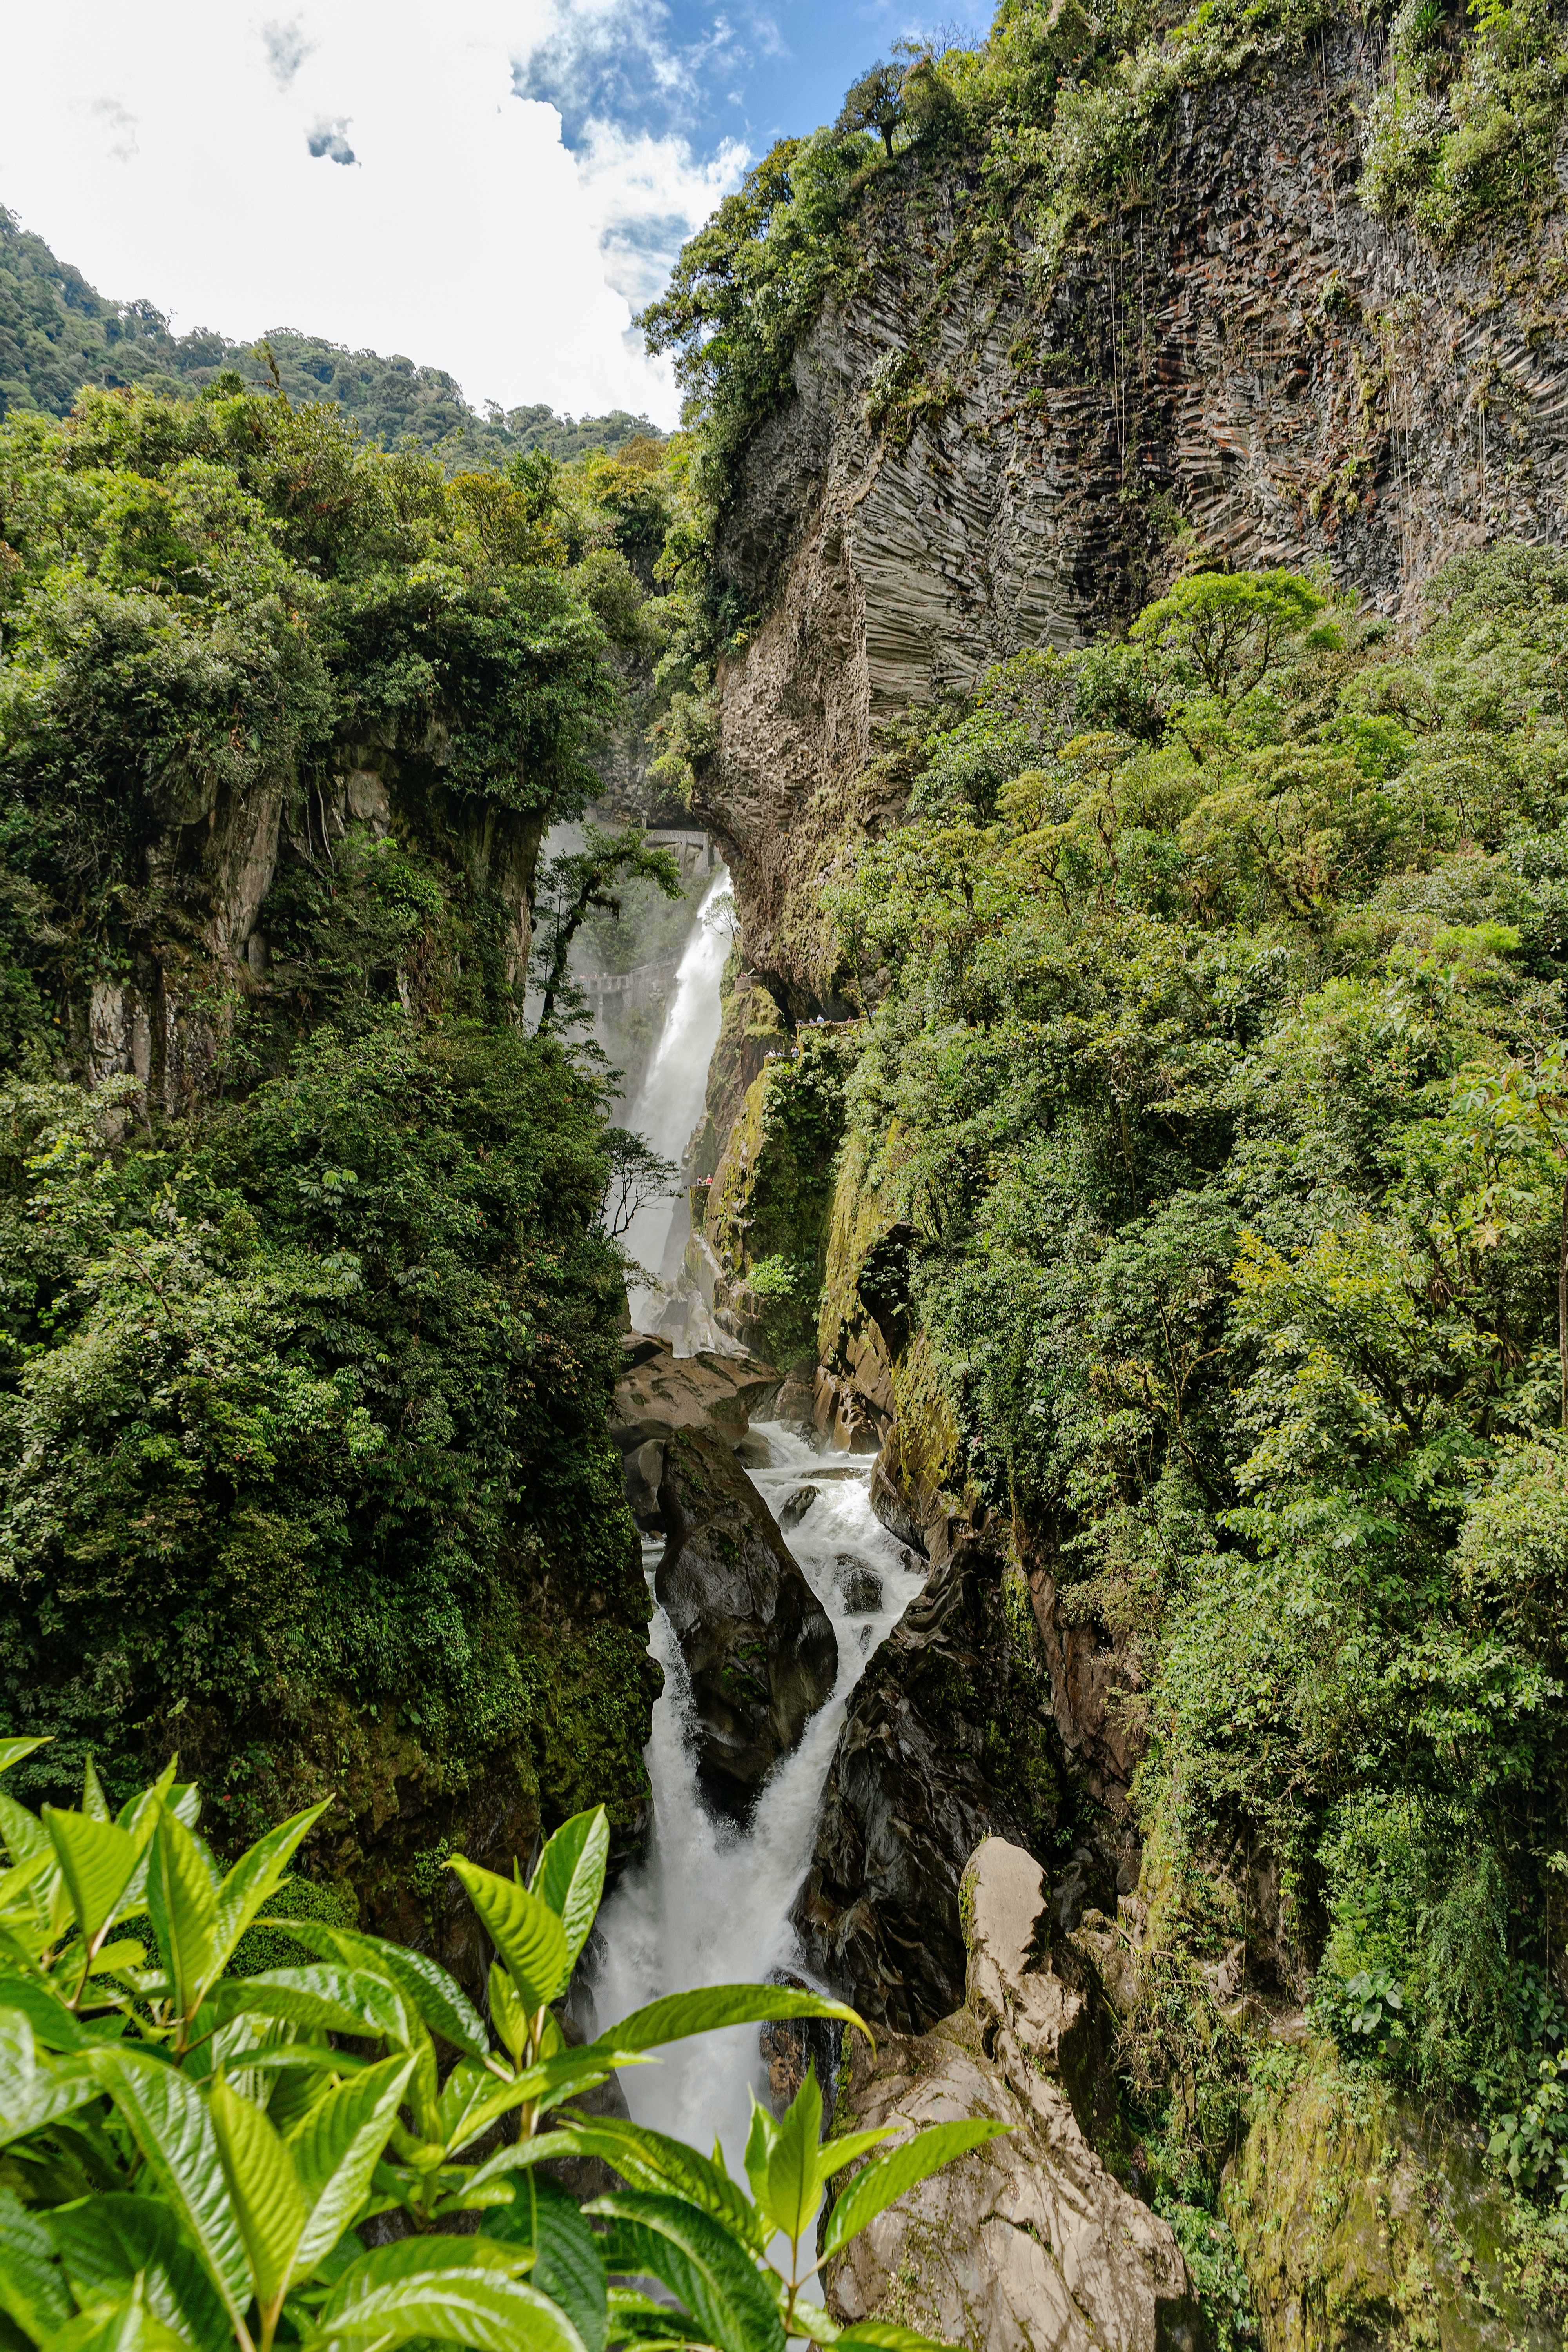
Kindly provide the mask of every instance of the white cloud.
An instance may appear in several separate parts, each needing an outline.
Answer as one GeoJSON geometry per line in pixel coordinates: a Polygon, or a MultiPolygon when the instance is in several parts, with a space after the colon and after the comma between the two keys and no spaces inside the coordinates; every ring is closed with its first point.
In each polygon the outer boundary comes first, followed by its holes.
{"type": "MultiPolygon", "coordinates": [[[[514,96],[513,59],[540,55],[562,26],[544,0],[452,0],[438,13],[417,0],[313,0],[292,17],[262,22],[202,0],[162,0],[157,10],[127,11],[119,0],[78,0],[72,10],[9,11],[6,72],[0,100],[0,199],[109,296],[153,299],[182,329],[208,324],[241,340],[286,325],[451,369],[474,401],[545,401],[576,414],[629,405],[673,423],[679,404],[666,364],[648,361],[628,331],[631,309],[656,290],[670,251],[736,181],[747,159],[733,143],[703,162],[674,129],[630,130],[596,119],[573,155],[562,144],[557,110],[514,96]]],[[[636,44],[641,84],[678,94],[687,65],[661,45],[654,6],[585,0],[588,20],[642,27],[636,44]]]]}

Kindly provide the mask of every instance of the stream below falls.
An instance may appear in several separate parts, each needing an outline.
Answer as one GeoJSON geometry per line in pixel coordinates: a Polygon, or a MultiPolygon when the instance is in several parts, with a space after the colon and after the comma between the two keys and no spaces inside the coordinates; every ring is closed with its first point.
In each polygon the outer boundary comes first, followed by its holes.
{"type": "MultiPolygon", "coordinates": [[[[803,1973],[789,1912],[809,1865],[821,1797],[849,1696],[869,1658],[922,1586],[903,1549],[876,1520],[868,1502],[869,1465],[822,1455],[780,1423],[752,1424],[772,1454],[769,1466],[746,1466],[776,1520],[786,1499],[804,1484],[819,1484],[818,1498],[784,1539],[827,1612],[838,1643],[839,1670],[832,1695],[808,1723],[798,1748],[774,1768],[745,1826],[718,1819],[707,1809],[697,1781],[689,1686],[674,1633],[657,1602],[650,1646],[666,1676],[647,1753],[655,1822],[646,1856],[627,1871],[601,1910],[591,1998],[601,2028],[661,1995],[706,1984],[759,1980],[777,1968],[803,1973]],[[879,1606],[849,1613],[844,1584],[856,1567],[871,1569],[880,1580],[879,1606]]],[[[718,2136],[738,2177],[754,2086],[760,2096],[764,2081],[754,2025],[673,2045],[660,2064],[627,2069],[621,2081],[635,2119],[708,2150],[718,2136]]],[[[656,1538],[644,1545],[650,1586],[663,1542],[656,1538]]]]}

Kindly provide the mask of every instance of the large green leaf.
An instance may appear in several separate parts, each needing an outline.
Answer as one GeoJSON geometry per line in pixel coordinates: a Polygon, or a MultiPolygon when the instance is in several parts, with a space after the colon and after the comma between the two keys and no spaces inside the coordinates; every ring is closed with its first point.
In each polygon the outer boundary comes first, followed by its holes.
{"type": "Polygon", "coordinates": [[[142,1846],[134,1837],[108,1821],[45,1805],[41,1816],[60,1866],[83,1941],[89,1944],[109,1923],[142,1857],[142,1846]]]}
{"type": "Polygon", "coordinates": [[[776,2120],[758,2103],[753,2093],[750,2126],[743,2153],[743,2165],[756,2202],[772,2222],[771,2210],[768,2204],[768,2166],[779,2129],[776,2120]]]}
{"type": "Polygon", "coordinates": [[[0,2147],[42,2128],[100,2096],[100,2086],[79,2057],[55,2061],[39,2053],[30,2021],[21,2010],[0,2006],[0,2147]]]}
{"type": "Polygon", "coordinates": [[[521,1885],[455,1855],[447,1864],[461,1880],[481,1921],[531,2011],[542,2009],[563,1990],[570,1973],[566,1934],[561,1919],[546,1902],[521,1885]]]}
{"type": "Polygon", "coordinates": [[[157,2317],[199,2351],[230,2342],[232,2332],[225,2309],[198,2256],[184,2237],[171,2209],[156,2198],[110,2191],[52,2210],[47,2225],[79,2301],[89,2305],[105,2292],[143,2277],[148,2305],[157,2317]]]}
{"type": "Polygon", "coordinates": [[[514,2274],[532,2261],[532,2250],[479,2238],[450,2240],[417,2239],[374,2249],[351,2266],[335,2285],[317,2318],[321,2333],[343,2347],[397,2344],[417,2336],[475,2347],[478,2352],[586,2352],[575,2330],[559,2307],[514,2274]]]}
{"type": "Polygon", "coordinates": [[[190,2352],[190,2348],[150,2307],[144,2282],[138,2277],[121,2295],[91,2305],[47,2339],[42,2352],[190,2352]]]}
{"type": "Polygon", "coordinates": [[[952,2347],[917,2332],[887,2322],[874,2321],[859,2322],[839,2332],[836,2342],[851,2348],[851,2352],[952,2352],[952,2347]]]}
{"type": "Polygon", "coordinates": [[[532,1888],[562,1919],[566,1939],[568,1969],[574,1966],[590,1932],[603,1895],[609,1844],[608,1817],[603,1806],[569,1819],[547,1842],[531,1882],[532,1888]]]}
{"type": "Polygon", "coordinates": [[[875,2159],[851,2180],[832,2208],[822,2242],[821,2259],[825,2263],[900,2194],[928,2178],[950,2161],[1012,2128],[991,2118],[972,2118],[931,2126],[914,2135],[887,2155],[875,2159]]]}
{"type": "Polygon", "coordinates": [[[893,2124],[856,2133],[838,2136],[824,2144],[820,2151],[819,2165],[822,2177],[825,2181],[892,2136],[900,2126],[893,2124]]]}
{"type": "Polygon", "coordinates": [[[713,1987],[666,1997],[637,2011],[602,2034],[589,2049],[612,2046],[620,2051],[642,2051],[696,2034],[740,2024],[803,2018],[834,2019],[855,2027],[870,2039],[869,2030],[852,2008],[822,1996],[797,1991],[784,1986],[743,1984],[713,1987]]]}
{"type": "Polygon", "coordinates": [[[308,2276],[331,2252],[357,2213],[393,2126],[415,2060],[405,2056],[388,2059],[340,2084],[315,2105],[288,2136],[288,2144],[308,2213],[293,2260],[296,2277],[308,2276]]]}
{"type": "Polygon", "coordinates": [[[401,2044],[406,2038],[409,2021],[395,1990],[378,1975],[329,1962],[315,1962],[298,1968],[268,1970],[247,1979],[229,1979],[215,1989],[213,2009],[224,2023],[243,2015],[275,2017],[312,2032],[335,2032],[362,2036],[384,2036],[401,2044]]]}
{"type": "Polygon", "coordinates": [[[23,2204],[13,2190],[0,2188],[0,2307],[24,2334],[37,2343],[65,2324],[73,2316],[74,2305],[56,2255],[56,2248],[43,2216],[23,2204]]]}
{"type": "Polygon", "coordinates": [[[165,1807],[160,1814],[153,1843],[147,1876],[146,1897],[163,1967],[171,1983],[175,2011],[181,2018],[192,2018],[222,1964],[216,1958],[217,1878],[205,1850],[190,1829],[165,1807]]]}
{"type": "Polygon", "coordinates": [[[584,2210],[615,2219],[624,2255],[631,2256],[631,2275],[654,2275],[668,2285],[715,2345],[730,2352],[784,2352],[784,2329],[775,2284],[760,2273],[749,2251],[712,2217],[679,2198],[639,2191],[617,2191],[595,2200],[584,2210]]]}
{"type": "Polygon", "coordinates": [[[265,1922],[326,1958],[334,1958],[353,1969],[383,1974],[428,2029],[466,2055],[482,2063],[490,2051],[489,2040],[477,2011],[451,1976],[429,1957],[370,1935],[321,1921],[277,1917],[265,1922]]]}
{"type": "Polygon", "coordinates": [[[200,2091],[169,2063],[133,2043],[122,2042],[92,2051],[91,2063],[157,2183],[198,2252],[234,2323],[240,2324],[249,2298],[248,2263],[221,2165],[211,2116],[200,2091]]]}
{"type": "Polygon", "coordinates": [[[535,2257],[531,2277],[535,2288],[560,2303],[589,2352],[605,2352],[608,2323],[606,2282],[599,2242],[575,2199],[551,2180],[531,2170],[517,2184],[513,2204],[490,2214],[487,2226],[490,2234],[502,2241],[531,2243],[535,2257]]]}
{"type": "Polygon", "coordinates": [[[537,2062],[514,2079],[518,2088],[545,2110],[596,2086],[625,2067],[650,2063],[639,2051],[611,2048],[604,2041],[537,2062]]]}
{"type": "Polygon", "coordinates": [[[805,2233],[821,2199],[822,2180],[818,2161],[822,2126],[822,2100],[812,2066],[790,2106],[782,2118],[767,2160],[767,2205],[776,2226],[793,2241],[798,2241],[805,2233]]]}
{"type": "Polygon", "coordinates": [[[632,2122],[615,2117],[572,2118],[556,2136],[567,2142],[574,2153],[602,2159],[620,2174],[630,2187],[678,2194],[708,2212],[758,2252],[765,2251],[769,2231],[738,2185],[717,2165],[683,2142],[632,2122]]]}
{"type": "Polygon", "coordinates": [[[247,1850],[227,1873],[217,1893],[215,1951],[220,1968],[226,1965],[241,1937],[281,1885],[298,1846],[331,1806],[330,1797],[278,1824],[247,1850]]]}
{"type": "Polygon", "coordinates": [[[49,1743],[47,1738],[0,1738],[0,1774],[7,1770],[41,1747],[49,1743]]]}
{"type": "Polygon", "coordinates": [[[89,1818],[105,1822],[111,1822],[112,1814],[90,1753],[84,1760],[82,1813],[89,1818]]]}
{"type": "Polygon", "coordinates": [[[0,1832],[13,1863],[19,1863],[42,1851],[53,1852],[47,1832],[38,1818],[5,1791],[0,1790],[0,1832]]]}
{"type": "Polygon", "coordinates": [[[306,2210],[290,2154],[264,2111],[237,2093],[221,2075],[212,2084],[208,2103],[220,2159],[245,2247],[258,2301],[266,2312],[278,2305],[292,2275],[295,2253],[306,2220],[306,2210]]]}
{"type": "Polygon", "coordinates": [[[487,2206],[506,2204],[510,2198],[510,2176],[519,2170],[562,2158],[571,2158],[579,2153],[576,2137],[574,2132],[550,2130],[503,2147],[467,2177],[462,2187],[443,2210],[480,2210],[487,2206]]]}
{"type": "MultiPolygon", "coordinates": [[[[78,2019],[51,1989],[36,1976],[9,1969],[0,1969],[0,2011],[17,2011],[26,2017],[37,2044],[58,2051],[74,2051],[85,2048],[99,2035],[96,2029],[78,2019]]],[[[110,2030],[117,2039],[122,2029],[117,2019],[110,2030]]]]}

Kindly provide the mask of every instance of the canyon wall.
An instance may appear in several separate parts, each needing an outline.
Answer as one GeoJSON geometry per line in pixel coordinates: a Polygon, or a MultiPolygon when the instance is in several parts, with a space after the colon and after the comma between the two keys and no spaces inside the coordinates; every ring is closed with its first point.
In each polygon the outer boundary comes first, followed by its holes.
{"type": "Polygon", "coordinates": [[[1191,531],[1209,556],[1235,566],[1326,567],[1335,584],[1390,618],[1414,614],[1429,573],[1458,551],[1501,538],[1552,542],[1563,537],[1568,422],[1562,221],[1551,218],[1533,241],[1486,238],[1443,257],[1406,228],[1388,228],[1357,203],[1363,128],[1384,61],[1375,30],[1338,24],[1312,36],[1302,56],[1179,100],[1158,173],[1083,228],[1053,276],[1018,238],[961,236],[977,175],[910,180],[851,296],[827,307],[795,356],[793,397],[752,436],[720,558],[763,618],[721,672],[720,748],[700,774],[695,810],[725,841],[742,900],[748,952],[797,1015],[843,1010],[814,909],[815,887],[847,823],[872,833],[891,810],[852,782],[883,722],[1026,646],[1069,646],[1128,615],[1177,570],[1191,531]]]}

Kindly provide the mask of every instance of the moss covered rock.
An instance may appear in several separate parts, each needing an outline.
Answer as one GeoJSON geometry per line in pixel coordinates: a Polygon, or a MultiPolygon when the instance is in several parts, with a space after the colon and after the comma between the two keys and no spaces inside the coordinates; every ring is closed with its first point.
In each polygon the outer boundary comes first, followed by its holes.
{"type": "Polygon", "coordinates": [[[1367,2079],[1347,2076],[1326,2053],[1315,2052],[1311,2068],[1293,2086],[1269,2098],[1251,2127],[1226,2188],[1225,2210],[1246,2265],[1267,2352],[1340,2352],[1340,2347],[1428,2347],[1449,2352],[1500,2352],[1505,2346],[1557,2347],[1562,2331],[1537,2304],[1508,2194],[1485,2170],[1478,2137],[1367,2079]]]}

